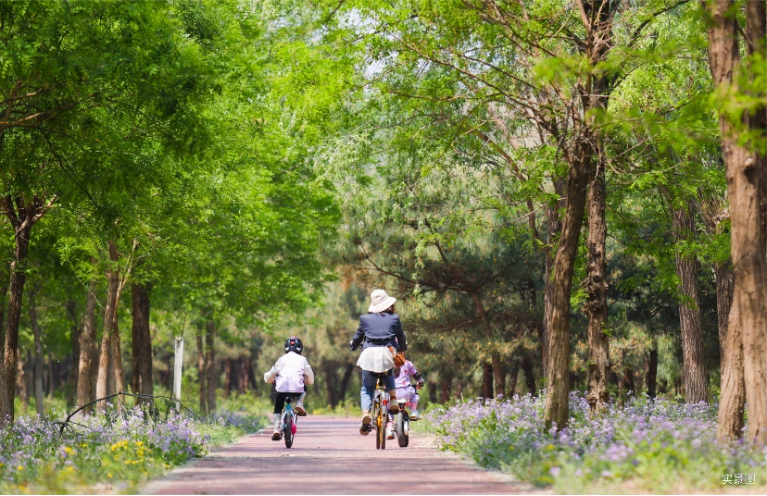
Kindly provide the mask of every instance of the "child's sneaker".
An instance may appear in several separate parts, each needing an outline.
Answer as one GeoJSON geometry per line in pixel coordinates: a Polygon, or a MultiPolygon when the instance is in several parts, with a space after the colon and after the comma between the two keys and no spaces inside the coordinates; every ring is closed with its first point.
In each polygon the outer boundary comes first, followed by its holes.
{"type": "Polygon", "coordinates": [[[386,438],[389,439],[394,439],[394,433],[392,428],[391,425],[387,425],[386,430],[386,438]]]}
{"type": "Polygon", "coordinates": [[[281,423],[281,418],[280,414],[276,413],[275,415],[274,413],[273,427],[274,431],[272,436],[272,440],[277,441],[281,440],[281,429],[280,431],[281,423]]]}
{"type": "Polygon", "coordinates": [[[411,420],[418,420],[420,417],[420,413],[416,410],[412,410],[410,417],[411,420]]]}
{"type": "Polygon", "coordinates": [[[297,404],[295,408],[296,412],[297,412],[298,416],[306,416],[307,414],[306,410],[304,409],[303,405],[299,404],[297,404]]]}

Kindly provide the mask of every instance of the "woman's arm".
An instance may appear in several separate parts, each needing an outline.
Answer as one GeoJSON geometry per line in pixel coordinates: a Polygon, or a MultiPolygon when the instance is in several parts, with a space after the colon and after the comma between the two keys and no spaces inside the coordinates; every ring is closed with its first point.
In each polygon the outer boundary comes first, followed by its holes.
{"type": "Polygon", "coordinates": [[[355,351],[361,345],[364,340],[365,336],[365,332],[363,328],[364,327],[362,317],[360,317],[360,323],[357,330],[349,344],[352,351],[355,351]]]}

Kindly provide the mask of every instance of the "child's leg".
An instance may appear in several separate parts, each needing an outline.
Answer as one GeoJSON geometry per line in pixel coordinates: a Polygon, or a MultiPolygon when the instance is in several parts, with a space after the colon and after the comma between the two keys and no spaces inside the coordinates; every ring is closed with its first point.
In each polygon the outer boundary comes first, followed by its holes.
{"type": "Polygon", "coordinates": [[[413,394],[410,400],[410,402],[412,410],[417,410],[418,405],[420,398],[419,394],[417,392],[413,392],[413,394]]]}
{"type": "Polygon", "coordinates": [[[306,411],[303,406],[303,401],[306,396],[306,389],[304,392],[300,394],[296,400],[295,405],[295,409],[298,415],[300,416],[304,416],[307,414],[306,411]]]}
{"type": "Polygon", "coordinates": [[[273,414],[273,431],[272,440],[279,440],[281,436],[280,428],[281,426],[281,413],[285,403],[286,395],[287,394],[283,393],[277,392],[275,398],[275,404],[273,414]]]}

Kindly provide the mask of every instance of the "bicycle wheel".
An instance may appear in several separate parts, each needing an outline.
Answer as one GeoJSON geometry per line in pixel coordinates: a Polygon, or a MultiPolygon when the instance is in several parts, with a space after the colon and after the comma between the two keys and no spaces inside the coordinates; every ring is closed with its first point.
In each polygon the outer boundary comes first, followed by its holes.
{"type": "Polygon", "coordinates": [[[409,443],[409,434],[406,429],[406,421],[404,412],[401,411],[395,415],[394,420],[394,426],[396,434],[399,447],[407,447],[409,443]]]}
{"type": "Polygon", "coordinates": [[[293,431],[293,419],[291,415],[287,415],[286,422],[285,420],[283,434],[286,448],[291,448],[293,443],[294,438],[293,431]]]}
{"type": "Polygon", "coordinates": [[[372,417],[373,427],[376,432],[376,450],[381,448],[380,442],[380,438],[378,434],[378,421],[380,410],[380,395],[378,391],[375,391],[374,396],[372,412],[372,417]]]}
{"type": "Polygon", "coordinates": [[[380,449],[385,449],[386,437],[386,428],[388,421],[388,415],[385,414],[385,408],[379,409],[379,414],[376,421],[377,429],[377,447],[380,447],[380,449]]]}

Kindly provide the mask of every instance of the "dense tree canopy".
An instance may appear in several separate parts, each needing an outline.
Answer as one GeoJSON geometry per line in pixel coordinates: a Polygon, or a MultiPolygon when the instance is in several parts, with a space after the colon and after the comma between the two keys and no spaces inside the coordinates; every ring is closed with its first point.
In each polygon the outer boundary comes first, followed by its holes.
{"type": "Polygon", "coordinates": [[[187,337],[187,375],[199,388],[199,409],[214,411],[222,394],[267,394],[257,381],[288,333],[302,335],[318,375],[315,406],[344,404],[358,383],[353,356],[344,348],[371,289],[383,286],[397,297],[414,359],[429,380],[428,402],[545,391],[546,425],[561,428],[568,422],[568,391],[584,389],[593,416],[632,394],[664,395],[690,403],[720,401],[719,436],[724,441],[741,435],[747,403],[750,439],[767,440],[767,325],[764,208],[767,45],[764,2],[659,0],[443,1],[221,1],[80,2],[47,0],[0,4],[0,186],[6,236],[2,237],[2,354],[0,416],[10,417],[32,399],[42,415],[44,395],[62,394],[70,404],[83,404],[117,390],[152,394],[155,386],[170,389],[172,336],[187,337]]]}

